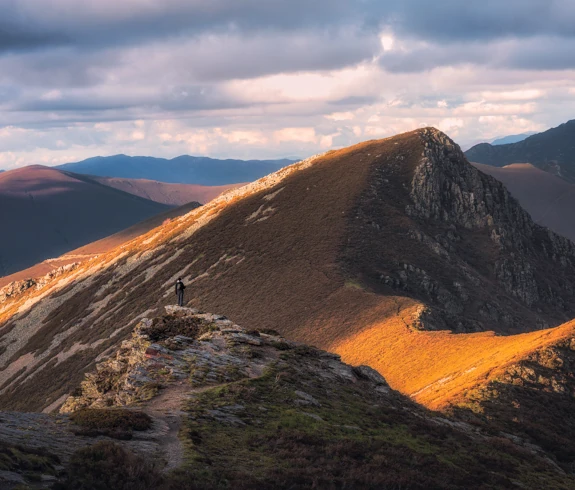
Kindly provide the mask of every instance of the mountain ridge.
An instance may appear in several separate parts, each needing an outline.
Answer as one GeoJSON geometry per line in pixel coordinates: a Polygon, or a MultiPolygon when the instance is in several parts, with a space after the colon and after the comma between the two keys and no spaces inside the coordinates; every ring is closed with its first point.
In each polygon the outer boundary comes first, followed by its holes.
{"type": "MultiPolygon", "coordinates": [[[[164,303],[171,278],[181,276],[192,285],[193,302],[247,320],[258,328],[275,328],[297,339],[325,347],[341,345],[350,336],[356,336],[371,323],[369,317],[382,318],[408,333],[417,330],[450,328],[456,331],[494,330],[507,334],[557,325],[569,320],[573,288],[564,267],[574,256],[571,242],[535,225],[500,183],[466,164],[459,149],[437,130],[424,130],[384,140],[364,143],[348,149],[328,153],[294,165],[243,188],[231,191],[209,204],[124,245],[119,254],[110,252],[82,266],[70,276],[85,277],[84,282],[68,283],[66,305],[80,302],[90,309],[91,297],[116,298],[116,320],[95,308],[93,321],[101,316],[97,335],[107,336],[118,328],[112,325],[128,323],[130,311],[143,311],[164,303]],[[358,191],[341,194],[341,172],[351,177],[344,182],[348,191],[354,185],[358,191]],[[489,265],[476,253],[483,248],[493,251],[489,265]],[[360,193],[375,200],[375,207],[361,203],[360,193]],[[551,275],[538,272],[543,265],[556,271],[551,275]],[[94,292],[86,297],[79,292],[85,287],[94,292]],[[377,222],[372,213],[382,217],[387,223],[377,222]],[[507,206],[497,210],[496,199],[507,206]],[[303,205],[307,220],[301,221],[303,205]],[[108,262],[99,274],[92,273],[108,262]],[[506,229],[511,220],[515,231],[506,229]],[[548,281],[563,281],[555,287],[548,281]],[[535,236],[538,246],[529,245],[535,236]],[[258,295],[265,290],[275,294],[258,295]]],[[[39,328],[23,327],[31,320],[14,318],[10,325],[18,325],[3,343],[14,336],[38,346],[81,319],[64,304],[55,318],[65,319],[65,323],[50,321],[39,328]]],[[[88,346],[97,340],[72,329],[68,338],[58,349],[68,349],[75,343],[88,346]]],[[[2,362],[15,361],[32,348],[8,346],[2,362]]]]}
{"type": "Polygon", "coordinates": [[[539,168],[571,182],[575,182],[575,142],[575,120],[571,120],[547,131],[533,135],[518,143],[494,146],[487,143],[479,144],[467,150],[466,155],[470,161],[500,167],[515,163],[529,163],[539,168]]]}

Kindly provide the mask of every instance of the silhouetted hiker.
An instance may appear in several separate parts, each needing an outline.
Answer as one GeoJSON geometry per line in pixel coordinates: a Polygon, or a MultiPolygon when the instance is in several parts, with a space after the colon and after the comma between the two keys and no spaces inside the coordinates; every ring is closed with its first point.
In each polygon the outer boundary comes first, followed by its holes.
{"type": "Polygon", "coordinates": [[[184,291],[186,287],[182,281],[182,279],[178,278],[175,285],[175,289],[178,299],[178,305],[183,307],[184,303],[184,291]]]}

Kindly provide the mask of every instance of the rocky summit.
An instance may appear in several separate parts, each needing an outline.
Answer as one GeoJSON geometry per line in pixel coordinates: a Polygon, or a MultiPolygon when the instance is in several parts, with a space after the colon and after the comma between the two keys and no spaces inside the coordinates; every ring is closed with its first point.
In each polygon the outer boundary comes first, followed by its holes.
{"type": "MultiPolygon", "coordinates": [[[[484,489],[520,485],[529,488],[569,488],[575,454],[567,441],[574,440],[571,345],[575,336],[575,245],[534,222],[500,182],[471,166],[457,145],[437,129],[428,128],[319,155],[290,166],[209,203],[40,283],[41,287],[10,286],[0,306],[0,408],[10,411],[56,413],[85,423],[81,437],[141,436],[163,407],[170,407],[162,425],[171,439],[167,460],[194,462],[187,470],[208,485],[270,485],[275,476],[288,487],[326,481],[355,482],[357,488],[402,487],[413,481],[426,482],[424,488],[474,488],[465,464],[482,461],[477,469],[502,480],[478,477],[484,489]],[[374,432],[373,438],[350,442],[357,429],[348,429],[345,441],[330,437],[337,424],[374,432]],[[173,309],[175,281],[180,276],[186,285],[185,310],[173,309]],[[396,435],[401,442],[388,452],[392,426],[419,427],[416,420],[425,426],[396,435]],[[277,432],[309,426],[327,431],[277,437],[277,432]],[[337,481],[339,467],[349,468],[366,463],[357,474],[337,481]],[[245,331],[221,317],[199,315],[198,310],[217,312],[254,331],[245,331]],[[227,447],[239,447],[235,463],[224,457],[227,447]],[[420,461],[425,461],[428,474],[409,473],[420,461]],[[519,457],[508,465],[500,459],[500,450],[519,457]],[[274,398],[283,380],[290,386],[284,397],[274,398]],[[183,438],[183,454],[173,442],[176,432],[183,438]],[[454,461],[447,452],[475,455],[454,461]],[[281,463],[286,457],[297,471],[290,473],[281,463]],[[397,480],[388,480],[377,468],[383,467],[397,480]],[[529,422],[529,413],[537,414],[537,423],[529,422]],[[326,460],[340,462],[326,470],[326,460]],[[99,428],[98,415],[109,425],[99,428]],[[314,464],[328,472],[317,474],[314,464]],[[482,452],[488,446],[494,459],[482,452]]],[[[108,445],[97,450],[132,458],[108,445]]],[[[149,479],[163,474],[160,468],[149,468],[149,479]]]]}
{"type": "Polygon", "coordinates": [[[215,488],[395,488],[534,488],[541,483],[548,488],[567,488],[574,483],[541,448],[520,437],[491,433],[484,423],[476,421],[473,425],[429,412],[391,389],[381,375],[367,366],[352,367],[341,362],[339,356],[283,338],[276,332],[244,329],[222,316],[202,313],[190,308],[167,307],[165,316],[141,319],[128,340],[106,359],[97,364],[57,414],[4,413],[0,431],[0,448],[13,459],[5,458],[5,470],[0,473],[4,489],[30,484],[37,488],[76,489],[98,482],[106,488],[133,488],[128,485],[150,485],[138,488],[176,489],[215,488]],[[116,468],[102,475],[102,465],[116,468]]]}

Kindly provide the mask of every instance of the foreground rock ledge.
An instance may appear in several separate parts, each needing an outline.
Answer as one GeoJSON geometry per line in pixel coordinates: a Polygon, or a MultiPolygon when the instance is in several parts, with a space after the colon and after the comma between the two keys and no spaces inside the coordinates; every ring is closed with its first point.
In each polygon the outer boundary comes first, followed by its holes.
{"type": "Polygon", "coordinates": [[[289,341],[272,331],[263,332],[249,331],[235,324],[224,316],[200,312],[194,309],[175,306],[166,306],[166,316],[154,319],[142,319],[134,330],[131,339],[124,341],[114,356],[98,364],[94,372],[88,373],[77,393],[67,399],[59,412],[68,413],[84,408],[101,408],[127,406],[150,400],[162,390],[170,389],[176,386],[189,386],[190,390],[236,381],[243,378],[255,378],[261,376],[271,365],[281,361],[280,355],[283,351],[297,349],[321,360],[323,369],[317,373],[327,380],[336,377],[352,384],[362,379],[371,384],[373,389],[381,393],[389,392],[389,385],[378,372],[367,366],[352,367],[341,362],[339,356],[295,342],[289,341]]]}

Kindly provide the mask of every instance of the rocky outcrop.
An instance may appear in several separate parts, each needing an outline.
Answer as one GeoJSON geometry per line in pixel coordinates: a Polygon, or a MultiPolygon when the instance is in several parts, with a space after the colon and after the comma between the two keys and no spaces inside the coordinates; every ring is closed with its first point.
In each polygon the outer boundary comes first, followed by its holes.
{"type": "Polygon", "coordinates": [[[56,278],[57,278],[70,271],[77,269],[80,263],[76,262],[62,266],[61,266],[51,271],[47,274],[38,278],[31,278],[19,281],[12,282],[0,289],[0,304],[17,297],[21,295],[30,289],[40,290],[56,278]]]}
{"type": "Polygon", "coordinates": [[[435,128],[425,128],[409,134],[383,141],[373,161],[367,186],[357,201],[349,222],[349,230],[342,257],[348,274],[371,289],[384,295],[395,294],[410,297],[422,303],[420,313],[409,326],[419,329],[470,332],[489,330],[507,333],[544,328],[563,323],[575,316],[575,245],[568,240],[536,224],[500,182],[471,166],[457,144],[435,128]]]}
{"type": "Polygon", "coordinates": [[[387,384],[381,375],[367,366],[352,367],[342,363],[337,355],[321,351],[284,339],[275,332],[247,331],[223,316],[201,313],[194,309],[167,305],[165,317],[151,319],[143,318],[135,328],[131,339],[124,341],[114,356],[96,365],[95,371],[87,374],[78,391],[67,399],[59,412],[66,413],[73,412],[83,408],[100,408],[126,406],[149,400],[158,394],[159,390],[173,384],[184,383],[192,389],[232,382],[239,379],[258,377],[277,360],[282,351],[301,348],[309,350],[310,354],[323,358],[327,367],[339,376],[353,382],[362,379],[368,380],[381,390],[388,390],[387,384]]]}
{"type": "MultiPolygon", "coordinates": [[[[561,311],[572,309],[573,296],[575,289],[575,276],[572,272],[575,261],[575,245],[567,239],[534,223],[531,218],[500,182],[469,165],[459,147],[442,132],[429,128],[419,132],[425,147],[423,155],[413,174],[410,192],[411,203],[406,206],[407,214],[428,226],[434,223],[445,226],[445,232],[432,238],[421,231],[412,231],[417,239],[438,255],[445,257],[461,256],[462,236],[479,232],[488,237],[491,244],[485,243],[485,251],[489,252],[488,247],[492,248],[491,276],[509,294],[529,308],[545,305],[561,311]],[[552,262],[560,280],[554,284],[549,283],[549,270],[544,262],[552,262]]],[[[420,287],[427,296],[431,296],[451,316],[460,314],[469,302],[470,293],[462,284],[454,291],[441,291],[441,287],[430,282],[425,271],[420,271],[420,287]]],[[[486,303],[482,311],[489,315],[493,312],[504,321],[509,321],[509,316],[498,305],[486,303]]],[[[469,279],[477,275],[467,263],[462,265],[464,274],[469,279]]],[[[412,266],[406,265],[400,275],[405,283],[412,266]]],[[[474,283],[482,282],[480,278],[475,277],[474,283]]],[[[548,325],[544,322],[540,322],[543,327],[548,325]]]]}
{"type": "Polygon", "coordinates": [[[431,128],[420,131],[424,146],[424,153],[413,175],[411,186],[411,198],[414,204],[407,208],[409,214],[422,218],[436,220],[470,229],[492,227],[509,220],[524,232],[529,233],[529,216],[506,191],[503,185],[494,179],[486,176],[467,163],[465,157],[458,146],[444,134],[437,130],[431,128]]]}
{"type": "MultiPolygon", "coordinates": [[[[575,245],[568,240],[534,223],[528,214],[499,181],[482,173],[467,163],[459,147],[444,134],[436,130],[428,129],[421,132],[425,145],[424,157],[413,175],[411,194],[413,205],[407,208],[408,213],[421,219],[434,220],[470,230],[487,230],[494,244],[504,255],[495,262],[495,276],[505,290],[530,307],[539,300],[562,308],[561,296],[538,286],[536,268],[537,255],[541,255],[564,268],[572,268],[575,262],[575,245]]],[[[568,282],[568,292],[573,293],[573,281],[568,282]]],[[[448,239],[455,238],[447,234],[448,239]]]]}
{"type": "MultiPolygon", "coordinates": [[[[390,389],[383,376],[367,366],[352,367],[341,362],[338,356],[300,343],[288,341],[272,331],[249,331],[218,315],[203,314],[194,309],[168,306],[163,317],[140,320],[132,335],[113,356],[97,365],[95,372],[88,374],[79,391],[67,400],[61,412],[81,413],[100,412],[104,406],[114,413],[137,410],[149,415],[157,427],[167,411],[182,421],[181,429],[171,432],[172,442],[183,445],[183,452],[178,458],[156,428],[156,440],[147,430],[120,444],[145,456],[167,461],[166,469],[177,468],[185,460],[175,477],[197,482],[200,488],[217,488],[222,478],[235,488],[294,488],[295,482],[302,488],[333,481],[355,488],[384,488],[397,481],[424,482],[423,488],[467,488],[479,478],[488,486],[499,488],[512,475],[518,486],[529,488],[533,479],[545,486],[571,483],[571,477],[563,473],[541,448],[511,434],[492,436],[480,422],[472,425],[431,413],[390,389]],[[455,450],[462,459],[449,459],[455,450]],[[429,457],[430,443],[435,453],[429,457]]],[[[163,474],[164,488],[179,487],[169,472],[163,474]]],[[[57,415],[63,428],[70,422],[66,415],[57,415]]],[[[80,436],[69,445],[78,447],[80,436]]],[[[47,448],[57,448],[56,442],[51,442],[47,448]]],[[[62,434],[54,438],[61,445],[62,434]]]]}

